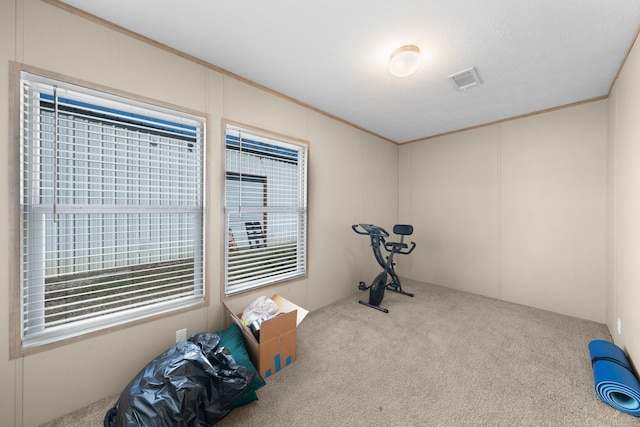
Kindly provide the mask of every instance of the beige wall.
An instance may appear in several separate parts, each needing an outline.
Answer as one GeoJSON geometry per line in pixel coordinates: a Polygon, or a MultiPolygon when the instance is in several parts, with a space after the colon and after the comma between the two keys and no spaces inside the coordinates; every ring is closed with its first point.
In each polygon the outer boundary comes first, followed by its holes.
{"type": "Polygon", "coordinates": [[[400,146],[400,221],[414,225],[414,234],[411,239],[418,244],[411,256],[398,258],[399,271],[411,278],[493,297],[498,294],[499,157],[498,126],[489,126],[466,132],[460,132],[431,140],[400,146]]]}
{"type": "MultiPolygon", "coordinates": [[[[9,100],[9,66],[13,61],[80,80],[207,115],[207,140],[206,289],[211,304],[207,307],[97,336],[9,361],[9,269],[13,256],[6,244],[0,246],[0,319],[0,406],[0,426],[34,426],[121,390],[146,363],[173,343],[176,330],[186,327],[189,334],[223,327],[224,317],[221,302],[222,199],[223,177],[222,119],[226,119],[309,141],[309,275],[307,279],[285,284],[259,293],[279,293],[311,311],[357,291],[357,281],[372,272],[366,245],[350,229],[351,224],[367,220],[393,225],[397,216],[397,149],[395,145],[201,65],[38,0],[0,1],[0,58],[4,65],[0,70],[0,99],[9,100]],[[379,191],[385,192],[385,204],[374,203],[379,191]],[[386,171],[384,175],[372,170],[372,165],[386,171]]],[[[9,158],[9,135],[7,131],[0,135],[0,170],[4,177],[0,181],[0,230],[11,230],[10,209],[18,199],[9,158]]],[[[231,299],[228,304],[239,310],[256,297],[255,293],[231,299]]],[[[0,103],[0,129],[8,129],[8,105],[7,101],[0,103]]]]}
{"type": "Polygon", "coordinates": [[[606,258],[606,111],[607,101],[600,101],[502,124],[501,142],[501,261],[500,297],[506,300],[600,322],[605,322],[606,258]]]}
{"type": "Polygon", "coordinates": [[[415,240],[420,244],[402,272],[416,279],[599,322],[605,322],[606,268],[606,203],[607,159],[606,154],[607,100],[563,109],[406,145],[400,147],[400,220],[412,223],[416,230],[415,240]]]}
{"type": "Polygon", "coordinates": [[[634,363],[636,368],[640,368],[640,168],[640,43],[636,40],[635,45],[630,53],[609,99],[609,219],[610,233],[608,242],[609,260],[607,311],[607,323],[616,343],[627,351],[634,363]],[[621,334],[617,333],[617,319],[621,321],[621,334]]]}
{"type": "Polygon", "coordinates": [[[0,422],[0,426],[21,425],[16,422],[14,411],[15,405],[18,401],[21,389],[19,381],[21,364],[8,359],[9,330],[8,326],[9,312],[9,267],[9,252],[7,243],[9,226],[8,221],[10,210],[7,202],[10,193],[9,182],[14,181],[10,177],[7,163],[9,158],[8,135],[8,77],[8,66],[7,59],[15,58],[15,33],[16,29],[14,19],[16,11],[14,2],[2,1],[0,5],[0,57],[2,61],[0,68],[0,127],[0,197],[0,224],[2,243],[0,247],[0,379],[0,422]]]}

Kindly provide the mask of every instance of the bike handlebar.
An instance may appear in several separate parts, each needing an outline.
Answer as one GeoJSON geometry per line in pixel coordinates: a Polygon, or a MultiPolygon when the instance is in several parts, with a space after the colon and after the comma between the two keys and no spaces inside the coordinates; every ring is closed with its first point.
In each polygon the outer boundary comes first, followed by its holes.
{"type": "Polygon", "coordinates": [[[411,248],[407,251],[399,251],[398,253],[406,255],[410,254],[415,248],[416,246],[417,245],[413,242],[411,242],[411,248]]]}
{"type": "Polygon", "coordinates": [[[411,253],[415,249],[416,245],[414,242],[411,242],[411,247],[407,250],[402,250],[408,248],[408,244],[397,242],[386,242],[383,238],[389,237],[389,233],[381,227],[370,224],[355,224],[351,227],[357,234],[368,235],[373,238],[377,237],[382,239],[382,243],[386,251],[390,252],[393,251],[400,254],[407,255],[411,253]],[[359,228],[365,230],[360,232],[359,228]]]}
{"type": "Polygon", "coordinates": [[[389,237],[388,232],[382,228],[371,224],[355,224],[351,227],[357,234],[374,236],[375,237],[389,237]],[[365,230],[364,232],[358,230],[358,226],[365,230]]]}

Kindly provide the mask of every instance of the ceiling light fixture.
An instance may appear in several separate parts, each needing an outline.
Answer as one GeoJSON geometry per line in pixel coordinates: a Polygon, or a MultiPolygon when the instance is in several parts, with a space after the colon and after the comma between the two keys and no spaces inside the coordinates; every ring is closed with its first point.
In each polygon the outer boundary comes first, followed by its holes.
{"type": "Polygon", "coordinates": [[[416,72],[420,64],[420,50],[417,46],[411,45],[407,45],[399,48],[391,53],[389,63],[389,71],[393,76],[400,77],[406,77],[416,72]]]}

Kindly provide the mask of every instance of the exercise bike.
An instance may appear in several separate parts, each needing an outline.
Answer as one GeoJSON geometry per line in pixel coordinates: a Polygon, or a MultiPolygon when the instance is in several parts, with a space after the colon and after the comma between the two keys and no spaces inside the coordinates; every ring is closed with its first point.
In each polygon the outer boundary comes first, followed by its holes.
{"type": "Polygon", "coordinates": [[[393,231],[395,235],[400,235],[400,242],[387,242],[385,239],[389,237],[389,233],[381,227],[370,224],[356,224],[351,227],[358,234],[370,236],[372,250],[378,263],[384,270],[376,276],[372,283],[368,287],[365,282],[360,282],[358,288],[364,291],[369,290],[369,302],[360,300],[359,303],[386,313],[388,313],[388,309],[380,307],[386,289],[398,293],[414,298],[414,294],[403,291],[399,278],[394,269],[395,265],[393,258],[395,254],[408,255],[415,249],[416,245],[413,241],[410,248],[404,241],[404,237],[413,234],[413,227],[410,225],[398,224],[394,226],[393,231]],[[380,248],[384,248],[389,254],[385,259],[380,248]],[[391,276],[391,281],[387,284],[388,276],[391,276]]]}

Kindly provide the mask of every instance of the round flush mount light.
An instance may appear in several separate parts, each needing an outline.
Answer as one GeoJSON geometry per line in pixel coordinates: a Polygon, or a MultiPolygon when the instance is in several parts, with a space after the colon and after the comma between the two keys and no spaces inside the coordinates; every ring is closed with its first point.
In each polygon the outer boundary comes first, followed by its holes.
{"type": "Polygon", "coordinates": [[[411,45],[406,45],[397,49],[391,53],[389,63],[389,72],[396,77],[406,77],[416,72],[420,64],[420,50],[417,46],[411,45]]]}

